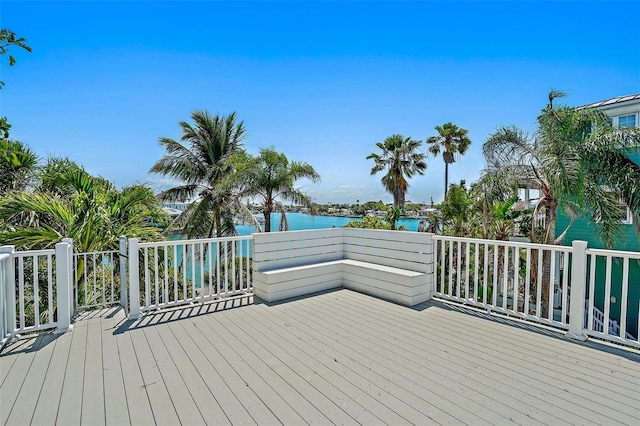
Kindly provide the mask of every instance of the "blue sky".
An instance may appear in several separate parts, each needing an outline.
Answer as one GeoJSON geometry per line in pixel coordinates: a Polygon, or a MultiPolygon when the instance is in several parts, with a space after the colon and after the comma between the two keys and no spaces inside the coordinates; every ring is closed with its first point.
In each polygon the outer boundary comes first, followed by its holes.
{"type": "MultiPolygon", "coordinates": [[[[1,25],[26,38],[34,53],[12,50],[17,62],[11,69],[2,57],[1,113],[13,125],[10,136],[31,146],[42,158],[52,155],[68,157],[120,187],[140,181],[159,189],[172,183],[162,176],[147,174],[150,167],[163,153],[157,142],[159,137],[179,138],[178,120],[186,120],[194,109],[205,109],[214,114],[236,112],[247,128],[246,148],[253,153],[271,144],[294,160],[310,162],[322,176],[322,183],[299,182],[317,202],[392,201],[379,182],[381,176],[370,176],[371,162],[364,158],[375,149],[374,144],[397,132],[423,141],[435,133],[434,126],[451,121],[468,130],[473,145],[465,157],[450,167],[450,182],[476,180],[484,166],[481,150],[483,141],[500,125],[515,125],[531,131],[552,87],[567,92],[566,104],[581,105],[616,96],[640,92],[640,2],[500,2],[207,2],[203,1],[65,2],[1,1],[1,25]]],[[[417,202],[441,201],[444,188],[444,166],[442,158],[429,157],[426,175],[413,177],[407,199],[417,202]]]]}

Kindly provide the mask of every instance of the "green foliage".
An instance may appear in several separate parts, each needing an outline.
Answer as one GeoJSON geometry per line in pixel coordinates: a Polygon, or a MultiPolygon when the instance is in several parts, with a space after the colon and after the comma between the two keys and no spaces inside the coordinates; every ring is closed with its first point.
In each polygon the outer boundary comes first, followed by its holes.
{"type": "Polygon", "coordinates": [[[22,143],[17,141],[11,141],[7,139],[0,139],[0,196],[4,196],[9,192],[15,190],[24,190],[33,174],[36,170],[38,159],[34,152],[28,147],[22,143]]]}
{"type": "Polygon", "coordinates": [[[407,230],[406,226],[403,225],[397,228],[392,228],[392,224],[376,216],[365,216],[360,220],[356,220],[348,222],[344,227],[349,228],[369,229],[390,230],[394,229],[401,230],[407,230]]]}
{"type": "Polygon", "coordinates": [[[105,180],[91,176],[80,167],[66,159],[51,158],[35,178],[34,192],[15,191],[0,199],[0,221],[4,221],[6,226],[0,234],[0,244],[12,244],[19,248],[43,249],[52,247],[64,237],[73,238],[76,252],[86,252],[118,249],[118,236],[125,235],[146,240],[159,238],[159,230],[152,223],[168,224],[168,218],[157,202],[150,188],[140,185],[135,185],[118,190],[105,180]],[[69,168],[57,167],[62,164],[67,164],[69,168]]]}
{"type": "Polygon", "coordinates": [[[371,176],[386,169],[387,173],[382,177],[381,181],[386,191],[393,195],[394,201],[394,207],[403,207],[405,203],[405,196],[409,186],[407,179],[413,177],[416,173],[422,175],[427,167],[425,160],[425,155],[416,151],[421,147],[421,142],[398,134],[395,134],[386,138],[384,142],[379,142],[375,145],[380,149],[380,153],[373,153],[365,158],[374,160],[374,164],[371,170],[371,176]]]}
{"type": "MultiPolygon", "coordinates": [[[[484,296],[484,287],[480,284],[477,289],[476,295],[477,297],[477,301],[482,303],[484,299],[483,294],[484,296]]],[[[487,288],[487,298],[486,300],[488,304],[491,304],[493,299],[493,290],[489,285],[487,288]]]]}
{"type": "Polygon", "coordinates": [[[376,229],[391,230],[391,224],[378,217],[374,216],[366,216],[360,220],[356,220],[348,222],[345,226],[347,228],[376,229]]]}
{"type": "Polygon", "coordinates": [[[630,208],[635,218],[640,218],[640,166],[629,159],[628,152],[640,149],[640,129],[634,128],[614,129],[606,115],[598,110],[554,105],[552,100],[563,95],[557,91],[549,94],[549,103],[538,118],[538,128],[534,135],[530,135],[515,127],[503,127],[490,136],[482,147],[488,166],[486,174],[515,186],[524,185],[539,189],[541,197],[535,212],[544,212],[546,229],[539,242],[557,244],[562,242],[573,220],[557,238],[556,223],[558,208],[564,208],[570,217],[585,216],[596,226],[596,231],[608,247],[622,236],[619,220],[618,199],[622,199],[630,208]]]}
{"type": "Polygon", "coordinates": [[[465,223],[469,220],[470,208],[473,202],[468,196],[464,181],[461,181],[460,185],[452,184],[450,185],[449,190],[445,199],[441,206],[441,213],[445,226],[451,226],[453,229],[453,235],[460,237],[465,236],[465,223]]]}
{"type": "MultiPolygon", "coordinates": [[[[33,51],[26,43],[26,39],[20,37],[16,37],[15,33],[9,29],[0,29],[0,55],[8,54],[9,48],[12,46],[21,48],[29,52],[33,51]]],[[[0,138],[4,139],[8,139],[11,126],[8,122],[6,117],[2,117],[0,120],[0,138]]],[[[13,66],[15,63],[15,58],[9,53],[9,66],[13,66]]],[[[0,90],[6,84],[2,81],[0,81],[0,90]]]]}
{"type": "Polygon", "coordinates": [[[361,205],[365,212],[366,211],[385,211],[386,209],[386,205],[381,201],[369,201],[361,205]]]}
{"type": "Polygon", "coordinates": [[[230,157],[230,162],[234,168],[234,172],[230,175],[226,185],[237,192],[238,196],[252,198],[257,197],[261,200],[265,221],[265,232],[271,232],[271,213],[277,209],[281,211],[282,215],[281,225],[286,224],[286,211],[279,199],[289,201],[310,208],[313,212],[314,206],[311,198],[295,187],[296,180],[307,179],[317,183],[321,178],[310,164],[296,161],[289,161],[285,154],[276,151],[274,147],[268,148],[260,148],[260,154],[255,157],[243,151],[237,152],[230,157]]]}
{"type": "Polygon", "coordinates": [[[385,221],[391,225],[391,229],[394,230],[396,229],[396,223],[403,213],[402,209],[398,207],[389,207],[385,215],[385,221]]]}

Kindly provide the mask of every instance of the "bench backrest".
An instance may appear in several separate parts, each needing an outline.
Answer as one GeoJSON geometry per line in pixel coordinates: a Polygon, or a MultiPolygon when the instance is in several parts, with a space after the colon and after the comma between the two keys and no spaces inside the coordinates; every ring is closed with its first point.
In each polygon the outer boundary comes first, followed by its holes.
{"type": "Polygon", "coordinates": [[[432,251],[432,234],[402,231],[368,230],[344,228],[344,258],[356,260],[414,271],[426,273],[431,273],[433,260],[432,251]]]}
{"type": "Polygon", "coordinates": [[[253,260],[254,270],[263,272],[271,270],[343,259],[343,228],[280,232],[262,233],[254,234],[254,253],[253,260]]]}
{"type": "Polygon", "coordinates": [[[254,234],[254,270],[264,271],[344,259],[350,259],[426,273],[432,273],[432,245],[431,234],[414,232],[373,230],[348,228],[333,228],[327,229],[254,234]]]}

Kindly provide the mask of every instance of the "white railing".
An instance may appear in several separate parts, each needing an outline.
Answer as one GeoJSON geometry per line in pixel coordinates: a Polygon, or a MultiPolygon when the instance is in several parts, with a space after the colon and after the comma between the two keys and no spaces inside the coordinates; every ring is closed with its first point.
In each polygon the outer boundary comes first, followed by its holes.
{"type": "Polygon", "coordinates": [[[498,312],[561,328],[568,329],[568,305],[567,301],[571,247],[555,246],[517,242],[434,236],[434,246],[435,266],[434,275],[436,296],[495,312],[498,312]],[[554,296],[557,292],[561,295],[558,306],[554,309],[554,296]]]}
{"type": "Polygon", "coordinates": [[[71,294],[72,283],[71,268],[72,245],[70,240],[65,239],[62,243],[56,244],[56,248],[47,250],[15,251],[13,246],[0,246],[0,287],[2,287],[2,302],[0,306],[2,313],[0,323],[2,336],[0,342],[0,348],[18,334],[48,329],[57,328],[57,332],[63,332],[71,329],[71,317],[72,313],[71,294]]]}
{"type": "MultiPolygon", "coordinates": [[[[605,314],[601,310],[594,306],[592,308],[592,319],[593,317],[592,327],[593,331],[604,333],[606,328],[604,327],[605,321],[605,314]]],[[[610,335],[619,336],[621,328],[617,321],[609,318],[609,323],[608,334],[610,335]]],[[[585,323],[589,324],[588,323],[588,318],[589,312],[588,305],[591,303],[587,299],[585,310],[585,323]]],[[[625,331],[625,337],[628,339],[635,339],[630,333],[625,331]]]]}
{"type": "Polygon", "coordinates": [[[134,318],[139,316],[140,312],[191,303],[197,303],[218,298],[252,292],[252,236],[239,236],[237,237],[140,243],[135,239],[129,239],[129,292],[130,316],[134,318]]]}
{"type": "Polygon", "coordinates": [[[13,329],[10,324],[15,321],[15,305],[14,276],[11,252],[9,253],[0,251],[0,348],[5,345],[12,336],[13,329]]]}
{"type": "Polygon", "coordinates": [[[441,236],[434,236],[434,274],[435,296],[441,298],[567,330],[570,336],[582,339],[589,336],[640,348],[640,340],[637,336],[640,328],[640,253],[610,250],[588,249],[585,242],[574,241],[571,247],[441,236]],[[571,310],[572,300],[576,307],[571,310]]]}
{"type": "Polygon", "coordinates": [[[57,327],[54,317],[56,302],[56,295],[54,291],[54,273],[53,266],[55,254],[55,250],[36,250],[34,251],[15,252],[13,256],[16,273],[16,283],[18,287],[18,295],[17,312],[18,324],[16,332],[21,333],[57,327]]]}
{"type": "Polygon", "coordinates": [[[76,285],[74,287],[74,297],[76,310],[91,309],[102,307],[106,307],[120,303],[120,289],[121,281],[119,273],[120,265],[119,251],[94,251],[96,252],[78,253],[74,253],[74,273],[76,285]]]}
{"type": "Polygon", "coordinates": [[[593,249],[587,249],[588,279],[588,292],[586,306],[587,314],[585,332],[586,334],[607,340],[625,344],[634,343],[640,347],[640,340],[627,330],[635,328],[635,335],[640,335],[640,277],[637,272],[640,268],[640,253],[636,252],[593,249]],[[635,266],[636,273],[629,272],[635,266]],[[619,320],[612,320],[613,315],[619,320]]]}

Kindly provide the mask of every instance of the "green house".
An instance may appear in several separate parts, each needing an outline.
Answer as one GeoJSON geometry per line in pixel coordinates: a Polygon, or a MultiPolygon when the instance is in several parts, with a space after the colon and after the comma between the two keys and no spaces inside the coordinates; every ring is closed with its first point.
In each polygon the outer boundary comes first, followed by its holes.
{"type": "MultiPolygon", "coordinates": [[[[600,109],[610,117],[613,125],[618,127],[627,126],[640,127],[640,94],[636,94],[609,99],[584,106],[600,109]]],[[[629,278],[627,316],[627,331],[634,336],[638,337],[638,319],[640,292],[640,261],[632,260],[629,263],[629,278]]],[[[609,298],[610,306],[610,317],[619,324],[622,297],[623,263],[620,258],[613,258],[611,264],[611,294],[609,298]]],[[[605,248],[604,243],[596,236],[594,224],[583,218],[578,218],[574,222],[568,232],[564,241],[564,245],[571,245],[572,240],[579,240],[588,241],[588,248],[605,248]]],[[[640,239],[635,229],[631,213],[625,204],[620,203],[620,220],[623,226],[623,240],[618,242],[614,248],[616,250],[636,252],[640,251],[640,239]]],[[[606,261],[604,257],[598,257],[596,264],[596,275],[594,291],[595,307],[604,312],[606,276],[609,275],[606,270],[606,261]]],[[[564,231],[569,222],[569,217],[560,210],[556,228],[557,236],[564,231]]],[[[640,166],[640,152],[631,152],[629,158],[640,166]]]]}

